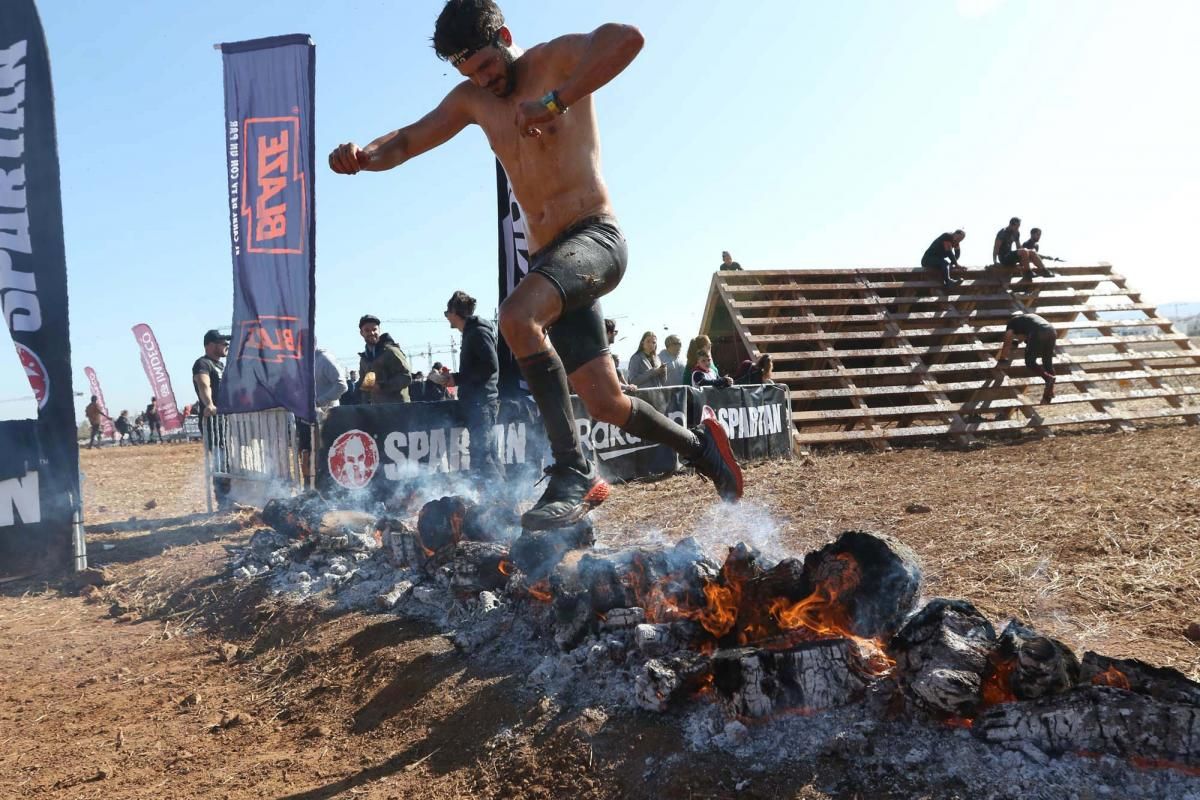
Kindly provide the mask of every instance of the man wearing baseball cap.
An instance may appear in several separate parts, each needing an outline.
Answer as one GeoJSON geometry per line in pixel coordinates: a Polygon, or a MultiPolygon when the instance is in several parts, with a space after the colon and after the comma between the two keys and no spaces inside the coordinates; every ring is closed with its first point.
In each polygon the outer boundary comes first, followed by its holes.
{"type": "MultiPolygon", "coordinates": [[[[199,401],[199,411],[204,443],[207,449],[215,454],[219,469],[223,452],[222,429],[217,420],[218,409],[216,403],[224,367],[222,360],[228,353],[230,336],[222,334],[217,330],[211,329],[205,333],[203,339],[205,354],[194,362],[192,370],[194,384],[199,401]]],[[[229,477],[213,477],[214,493],[218,506],[223,509],[229,506],[228,496],[231,486],[229,477]]]]}

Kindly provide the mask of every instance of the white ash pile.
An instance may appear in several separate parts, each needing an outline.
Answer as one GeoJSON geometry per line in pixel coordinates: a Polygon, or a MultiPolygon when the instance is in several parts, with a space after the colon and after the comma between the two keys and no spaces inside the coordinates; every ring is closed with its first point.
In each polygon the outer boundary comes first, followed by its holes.
{"type": "Polygon", "coordinates": [[[684,715],[707,734],[707,746],[745,749],[744,722],[800,715],[850,721],[884,732],[897,718],[933,742],[970,736],[974,745],[1012,751],[1039,763],[1069,753],[1088,753],[1143,764],[1200,770],[1200,686],[1173,670],[1086,653],[1080,660],[1065,645],[1013,621],[1000,632],[967,601],[938,598],[920,606],[921,574],[912,551],[884,535],[852,530],[804,557],[772,561],[743,543],[730,548],[719,564],[693,540],[613,550],[595,547],[591,521],[555,531],[521,533],[515,510],[444,496],[406,517],[329,510],[309,497],[263,511],[275,528],[257,533],[235,566],[240,577],[264,577],[275,590],[306,597],[326,589],[342,606],[385,609],[440,625],[460,648],[527,677],[526,685],[567,705],[602,705],[684,715]]]}

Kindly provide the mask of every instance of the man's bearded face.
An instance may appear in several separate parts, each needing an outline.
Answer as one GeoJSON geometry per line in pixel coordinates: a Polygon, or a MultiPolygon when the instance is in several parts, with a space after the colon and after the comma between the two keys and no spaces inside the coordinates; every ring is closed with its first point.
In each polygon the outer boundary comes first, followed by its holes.
{"type": "Polygon", "coordinates": [[[477,86],[490,92],[497,97],[502,98],[508,97],[516,87],[516,78],[515,57],[510,48],[496,43],[481,49],[457,66],[460,73],[469,79],[477,86]]]}

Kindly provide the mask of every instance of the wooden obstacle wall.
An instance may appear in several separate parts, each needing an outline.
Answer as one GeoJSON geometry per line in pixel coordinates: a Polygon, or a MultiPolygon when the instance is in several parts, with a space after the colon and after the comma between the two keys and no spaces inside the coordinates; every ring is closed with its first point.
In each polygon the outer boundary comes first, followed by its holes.
{"type": "Polygon", "coordinates": [[[963,284],[947,292],[938,277],[922,269],[767,270],[714,272],[701,330],[714,341],[714,358],[722,371],[732,374],[742,359],[772,354],[776,381],[790,386],[793,419],[800,444],[867,442],[883,449],[896,440],[947,437],[968,446],[979,434],[1027,430],[1045,434],[1056,426],[1098,423],[1127,431],[1136,420],[1178,417],[1193,425],[1200,422],[1200,351],[1107,263],[1092,265],[1055,265],[1056,277],[1017,282],[1009,268],[968,269],[963,284]],[[1024,346],[1018,346],[1005,369],[996,360],[1008,318],[1014,311],[1033,311],[1054,325],[1059,337],[1055,355],[1056,397],[1051,405],[1039,405],[1043,382],[1024,368],[1024,346]]]}

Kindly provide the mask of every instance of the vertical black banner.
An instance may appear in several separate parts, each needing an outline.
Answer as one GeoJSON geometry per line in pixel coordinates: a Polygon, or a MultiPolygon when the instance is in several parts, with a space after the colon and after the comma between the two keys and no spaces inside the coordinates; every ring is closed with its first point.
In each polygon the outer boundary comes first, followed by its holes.
{"type": "Polygon", "coordinates": [[[65,570],[73,554],[71,527],[79,496],[78,454],[70,357],[67,284],[53,99],[47,47],[33,0],[5,0],[0,3],[0,305],[20,361],[38,405],[37,421],[0,422],[0,574],[65,570]]]}
{"type": "Polygon", "coordinates": [[[313,328],[315,308],[314,101],[315,49],[308,35],[297,34],[221,45],[224,61],[226,122],[225,129],[234,283],[232,342],[216,405],[224,412],[242,412],[283,407],[309,422],[315,418],[313,328]]]}
{"type": "MultiPolygon", "coordinates": [[[[529,271],[529,250],[525,227],[521,210],[511,190],[507,176],[501,164],[497,159],[496,167],[498,214],[498,302],[502,303],[529,271]]],[[[510,398],[528,393],[520,373],[517,361],[502,336],[497,339],[499,362],[499,393],[502,398],[510,398]]]]}

